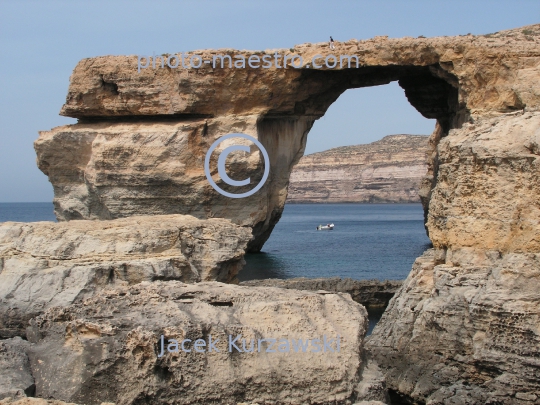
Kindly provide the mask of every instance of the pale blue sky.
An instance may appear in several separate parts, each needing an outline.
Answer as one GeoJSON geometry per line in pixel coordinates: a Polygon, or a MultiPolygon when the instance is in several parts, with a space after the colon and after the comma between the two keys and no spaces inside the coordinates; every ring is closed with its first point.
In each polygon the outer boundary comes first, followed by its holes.
{"type": "MultiPolygon", "coordinates": [[[[0,1],[0,202],[48,201],[52,199],[52,188],[47,179],[36,167],[33,146],[38,131],[76,121],[58,115],[66,95],[71,72],[81,58],[101,55],[169,53],[208,48],[264,49],[273,48],[289,48],[298,43],[326,41],[331,34],[336,40],[369,38],[377,35],[400,36],[429,36],[488,33],[540,22],[540,0],[440,1],[433,0],[365,1],[280,1],[229,1],[225,0],[167,1],[92,1],[74,0],[0,1]]],[[[392,133],[430,133],[434,123],[423,118],[407,102],[399,86],[392,84],[380,87],[347,91],[314,126],[308,142],[308,153],[338,146],[370,142],[392,133]]]]}

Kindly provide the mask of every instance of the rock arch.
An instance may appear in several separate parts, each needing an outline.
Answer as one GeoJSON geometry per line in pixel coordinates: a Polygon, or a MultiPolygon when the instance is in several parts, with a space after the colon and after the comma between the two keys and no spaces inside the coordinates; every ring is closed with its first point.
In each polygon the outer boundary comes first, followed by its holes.
{"type": "MultiPolygon", "coordinates": [[[[54,186],[56,214],[60,220],[83,219],[108,219],[140,214],[191,214],[203,218],[214,216],[229,218],[239,224],[252,227],[254,236],[249,250],[259,250],[269,236],[283,209],[290,171],[303,152],[307,133],[311,126],[346,89],[385,84],[397,80],[412,105],[427,118],[437,118],[438,125],[433,137],[433,147],[451,128],[458,128],[473,115],[512,111],[527,106],[534,107],[538,101],[515,75],[503,81],[500,76],[508,76],[508,64],[518,67],[523,59],[511,57],[517,52],[486,37],[460,37],[391,39],[380,37],[365,41],[352,40],[339,44],[333,52],[324,44],[303,44],[292,49],[260,52],[208,51],[198,52],[207,61],[217,54],[253,56],[299,54],[308,62],[318,55],[354,56],[358,58],[358,67],[316,70],[307,64],[302,68],[241,69],[204,66],[198,69],[149,68],[137,72],[137,57],[101,57],[82,60],[73,73],[67,99],[60,114],[80,119],[78,124],[42,133],[36,144],[39,166],[54,186]],[[260,192],[248,199],[231,202],[213,192],[205,181],[201,163],[205,151],[214,139],[227,133],[239,131],[257,136],[269,151],[272,167],[270,180],[260,192]],[[72,157],[66,166],[65,153],[58,150],[67,151],[72,157]]],[[[431,190],[435,184],[437,161],[434,155],[430,160],[430,175],[423,188],[423,199],[426,213],[431,190]]]]}

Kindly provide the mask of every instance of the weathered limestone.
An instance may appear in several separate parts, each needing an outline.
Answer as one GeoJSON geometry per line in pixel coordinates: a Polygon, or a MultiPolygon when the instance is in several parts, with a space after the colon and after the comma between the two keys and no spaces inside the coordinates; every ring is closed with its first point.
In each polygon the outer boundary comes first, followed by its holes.
{"type": "Polygon", "coordinates": [[[540,351],[540,259],[540,158],[540,113],[519,113],[494,118],[479,119],[449,133],[438,143],[438,170],[436,186],[430,194],[427,228],[435,248],[417,260],[410,275],[396,295],[369,340],[370,351],[385,373],[387,384],[398,395],[429,403],[461,403],[467,398],[474,403],[537,403],[536,393],[540,388],[540,363],[537,356],[540,351]]]}
{"type": "Polygon", "coordinates": [[[497,250],[503,252],[540,252],[540,113],[516,113],[495,118],[481,119],[452,131],[438,143],[438,170],[436,186],[433,190],[429,204],[427,227],[431,239],[435,247],[448,248],[470,247],[483,250],[497,250]]]}
{"type": "Polygon", "coordinates": [[[401,203],[420,202],[419,186],[427,171],[427,155],[428,137],[419,135],[390,135],[370,144],[340,147],[302,157],[291,173],[287,199],[288,203],[368,203],[384,202],[401,203]]]}
{"type": "Polygon", "coordinates": [[[190,285],[175,281],[159,281],[101,291],[89,299],[64,308],[53,308],[31,321],[28,336],[33,345],[28,351],[36,384],[36,395],[89,405],[111,402],[121,405],[147,403],[192,404],[235,404],[239,402],[285,404],[315,403],[332,404],[358,399],[354,389],[361,379],[362,359],[362,342],[367,326],[367,311],[345,294],[319,293],[272,288],[243,287],[212,282],[206,282],[190,285]],[[269,344],[262,342],[258,353],[258,339],[322,339],[326,335],[327,339],[334,338],[333,351],[314,353],[311,345],[305,350],[295,351],[291,342],[290,352],[279,352],[277,344],[269,348],[277,352],[266,353],[269,344]],[[178,353],[166,353],[160,358],[160,335],[179,341],[178,353]],[[242,350],[249,349],[254,338],[254,353],[239,352],[228,343],[228,335],[243,335],[235,344],[242,350]],[[201,352],[194,351],[196,339],[202,339],[208,344],[210,336],[219,352],[198,345],[201,352]],[[184,347],[190,353],[181,350],[182,339],[191,339],[184,347]],[[335,338],[340,335],[339,353],[335,338]]]}
{"type": "MultiPolygon", "coordinates": [[[[109,219],[144,214],[191,214],[202,219],[218,216],[254,230],[248,250],[260,250],[282,213],[292,166],[302,157],[308,132],[314,120],[322,116],[330,104],[346,89],[384,84],[397,80],[411,103],[424,116],[438,121],[429,142],[428,173],[419,192],[426,211],[426,228],[436,250],[418,259],[411,275],[392,300],[386,313],[370,339],[370,353],[379,364],[393,395],[421,403],[538,403],[539,301],[540,207],[539,203],[540,65],[540,25],[482,36],[356,40],[338,43],[334,55],[358,55],[360,68],[316,70],[312,67],[259,69],[210,68],[192,69],[146,69],[137,74],[136,56],[83,59],[75,69],[62,114],[79,118],[79,124],[42,132],[35,145],[40,169],[49,176],[55,190],[55,207],[59,219],[109,219]],[[205,181],[202,161],[210,145],[222,135],[240,131],[258,138],[270,155],[270,178],[257,195],[236,201],[221,196],[205,181]]],[[[264,169],[255,147],[246,159],[240,152],[229,159],[228,168],[231,178],[259,180],[264,169]]],[[[274,392],[306,396],[311,387],[324,387],[326,395],[353,380],[341,373],[330,389],[327,380],[301,388],[281,384],[274,392]]],[[[307,44],[294,47],[294,51],[276,50],[279,54],[297,53],[307,61],[314,55],[330,55],[327,44],[307,44]]],[[[50,310],[51,337],[38,343],[56,345],[66,323],[75,321],[55,318],[50,310]]],[[[241,54],[226,50],[197,52],[208,58],[217,53],[241,54]]],[[[333,378],[335,369],[326,369],[318,378],[333,378]]],[[[159,391],[148,387],[147,395],[161,395],[159,391]]],[[[34,330],[46,332],[48,327],[35,324],[34,330]]],[[[80,311],[80,303],[64,311],[80,311]]],[[[210,169],[216,174],[214,155],[210,169]]]]}
{"type": "Polygon", "coordinates": [[[251,236],[250,230],[234,225],[230,221],[221,219],[199,220],[190,216],[172,215],[148,217],[141,216],[109,221],[78,221],[67,223],[40,222],[34,223],[17,223],[11,222],[0,224],[0,337],[23,336],[29,320],[46,309],[56,306],[65,306],[91,296],[96,290],[116,285],[129,285],[143,281],[166,280],[178,280],[189,282],[208,280],[232,281],[243,264],[244,251],[251,236]]]}
{"type": "Polygon", "coordinates": [[[538,288],[540,277],[540,253],[502,253],[495,250],[480,252],[469,247],[451,251],[429,250],[415,262],[411,273],[368,339],[368,348],[386,375],[386,384],[395,394],[411,398],[424,403],[500,403],[523,404],[538,403],[535,397],[540,389],[540,330],[540,294],[538,288]],[[523,398],[531,398],[533,402],[528,402],[523,398]]]}
{"type": "MultiPolygon", "coordinates": [[[[60,220],[83,219],[109,219],[137,215],[188,214],[203,219],[216,217],[232,219],[237,225],[253,227],[253,233],[262,241],[267,239],[273,226],[280,217],[286,197],[286,188],[292,166],[302,155],[306,137],[297,137],[298,133],[306,133],[312,124],[302,121],[258,123],[256,115],[213,119],[190,119],[174,122],[106,123],[91,123],[58,127],[49,132],[42,132],[35,144],[39,166],[49,177],[55,189],[55,212],[60,220]],[[262,141],[269,154],[272,169],[270,178],[259,193],[245,199],[233,200],[218,193],[210,187],[204,173],[204,157],[213,141],[228,132],[242,132],[256,137],[258,128],[264,128],[271,134],[262,141]]],[[[243,179],[250,177],[255,184],[261,179],[264,166],[256,148],[245,163],[243,153],[234,152],[229,160],[229,174],[232,178],[243,179]]],[[[220,184],[226,191],[239,192],[254,187],[250,185],[235,191],[231,186],[220,184]]],[[[236,140],[222,142],[217,150],[221,151],[236,140]]]]}
{"type": "Polygon", "coordinates": [[[538,259],[540,235],[539,213],[540,175],[539,149],[540,114],[520,112],[499,117],[480,119],[452,131],[438,142],[436,186],[430,192],[427,229],[437,251],[418,259],[403,287],[397,294],[370,338],[369,347],[386,374],[387,384],[396,394],[429,403],[450,403],[468,400],[477,403],[500,401],[504,403],[536,403],[535,392],[539,391],[540,367],[536,354],[540,349],[540,335],[537,327],[540,314],[540,263],[538,259]]]}
{"type": "Polygon", "coordinates": [[[190,52],[211,61],[213,55],[275,55],[301,55],[305,63],[301,69],[291,68],[290,59],[286,68],[229,68],[205,64],[198,69],[160,67],[137,70],[137,56],[112,56],[83,59],[76,67],[71,77],[67,100],[61,111],[62,115],[79,118],[154,116],[161,118],[174,115],[221,116],[247,115],[247,111],[262,117],[268,115],[310,116],[321,117],[326,109],[344,90],[354,87],[363,87],[388,83],[393,80],[400,80],[412,104],[424,113],[436,118],[448,110],[447,100],[442,93],[457,89],[459,93],[459,109],[479,114],[538,107],[538,90],[534,84],[538,74],[538,42],[539,24],[526,27],[489,35],[425,38],[395,38],[381,37],[359,41],[354,39],[338,43],[335,50],[330,50],[327,43],[297,45],[291,49],[275,49],[263,51],[201,50],[190,52]],[[310,62],[315,55],[321,55],[319,63],[330,54],[338,56],[349,55],[358,57],[359,69],[354,61],[347,70],[347,61],[333,69],[314,69],[310,62]]]}

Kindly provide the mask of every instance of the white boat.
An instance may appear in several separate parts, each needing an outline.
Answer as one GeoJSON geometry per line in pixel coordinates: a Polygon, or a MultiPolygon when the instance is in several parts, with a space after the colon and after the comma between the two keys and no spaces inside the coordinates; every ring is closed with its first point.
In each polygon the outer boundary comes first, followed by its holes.
{"type": "Polygon", "coordinates": [[[332,223],[330,224],[328,224],[324,226],[323,225],[319,225],[317,228],[317,230],[333,230],[334,226],[334,224],[332,223]]]}

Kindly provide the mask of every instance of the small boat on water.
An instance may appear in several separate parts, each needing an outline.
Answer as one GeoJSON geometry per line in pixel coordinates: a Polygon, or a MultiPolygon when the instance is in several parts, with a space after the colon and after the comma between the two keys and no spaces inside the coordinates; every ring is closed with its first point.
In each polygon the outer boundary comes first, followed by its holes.
{"type": "Polygon", "coordinates": [[[334,224],[332,223],[330,224],[328,224],[324,226],[323,225],[319,225],[317,228],[318,231],[323,230],[333,230],[334,226],[334,224]]]}

